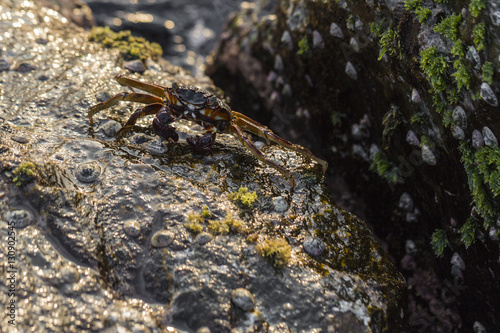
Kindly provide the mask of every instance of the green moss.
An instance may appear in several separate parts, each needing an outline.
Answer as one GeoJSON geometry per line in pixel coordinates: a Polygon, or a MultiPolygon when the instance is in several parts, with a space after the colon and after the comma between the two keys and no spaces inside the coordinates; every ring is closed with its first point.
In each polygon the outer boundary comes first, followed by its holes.
{"type": "Polygon", "coordinates": [[[416,9],[414,13],[416,14],[420,23],[422,23],[426,21],[432,16],[432,10],[426,7],[421,7],[417,9],[416,9]]]}
{"type": "Polygon", "coordinates": [[[242,204],[243,206],[248,208],[251,207],[257,198],[257,196],[256,192],[254,192],[248,191],[248,188],[244,187],[239,187],[238,192],[230,193],[228,196],[229,200],[242,204]]]}
{"type": "Polygon", "coordinates": [[[399,112],[399,108],[392,104],[389,111],[385,113],[382,121],[383,129],[382,138],[384,145],[388,145],[390,139],[396,129],[401,123],[401,117],[399,112]]]}
{"type": "Polygon", "coordinates": [[[119,49],[121,54],[126,60],[137,59],[145,60],[150,57],[155,60],[162,56],[162,50],[160,45],[156,43],[151,43],[144,38],[132,36],[131,32],[127,30],[116,32],[112,31],[109,27],[93,27],[89,36],[89,40],[97,42],[108,48],[115,48],[119,49]]]}
{"type": "Polygon", "coordinates": [[[454,78],[454,80],[458,89],[459,90],[465,87],[466,89],[470,89],[471,77],[470,71],[469,71],[464,62],[460,60],[456,60],[454,63],[454,67],[456,71],[450,75],[454,78]]]}
{"type": "Polygon", "coordinates": [[[210,218],[214,217],[213,216],[213,214],[205,204],[202,208],[202,210],[200,214],[201,217],[205,219],[210,218]]]}
{"type": "Polygon", "coordinates": [[[383,55],[388,52],[391,56],[395,55],[399,55],[401,58],[401,49],[400,38],[398,32],[390,28],[389,27],[380,37],[379,43],[381,48],[380,50],[378,60],[382,59],[383,55]]]}
{"type": "Polygon", "coordinates": [[[471,0],[471,2],[469,4],[469,10],[471,13],[473,17],[477,17],[482,9],[486,8],[487,2],[487,0],[471,0]]]}
{"type": "Polygon", "coordinates": [[[405,9],[409,11],[414,11],[422,7],[422,0],[405,0],[404,3],[405,9]]]}
{"type": "Polygon", "coordinates": [[[380,19],[382,20],[374,21],[370,24],[370,29],[372,34],[377,37],[380,37],[383,33],[387,25],[385,20],[384,19],[380,19]]]}
{"type": "Polygon", "coordinates": [[[209,232],[215,235],[219,234],[226,235],[230,233],[235,233],[244,234],[248,231],[244,224],[242,220],[234,218],[231,213],[227,213],[227,214],[224,220],[210,220],[207,228],[209,232]]]}
{"type": "Polygon", "coordinates": [[[444,35],[453,41],[455,41],[459,39],[459,28],[462,18],[461,14],[455,15],[457,14],[452,14],[447,17],[434,27],[434,31],[442,33],[444,35]]]}
{"type": "Polygon", "coordinates": [[[204,218],[202,218],[200,214],[190,213],[187,218],[185,224],[184,222],[184,227],[191,232],[197,234],[203,231],[203,225],[200,223],[204,222],[204,218]]]}
{"type": "Polygon", "coordinates": [[[484,48],[485,44],[486,35],[485,26],[483,23],[479,23],[474,26],[473,31],[473,38],[474,44],[475,44],[478,51],[482,50],[484,48]]]}
{"type": "Polygon", "coordinates": [[[274,238],[272,239],[267,239],[261,243],[256,245],[256,250],[259,255],[267,259],[271,263],[273,267],[278,268],[285,267],[289,261],[291,256],[291,247],[284,238],[274,238]]]}
{"type": "Polygon", "coordinates": [[[298,55],[301,55],[309,51],[310,48],[309,45],[308,41],[307,36],[304,36],[298,43],[299,50],[297,52],[298,55]]]}
{"type": "Polygon", "coordinates": [[[499,204],[494,200],[500,193],[500,148],[497,147],[493,148],[486,146],[480,149],[474,153],[469,143],[462,142],[459,147],[462,154],[461,160],[464,165],[467,175],[469,188],[471,192],[473,202],[479,215],[484,219],[484,223],[485,228],[489,228],[499,214],[499,204]]]}
{"type": "Polygon", "coordinates": [[[420,139],[420,147],[426,146],[430,148],[434,147],[435,145],[431,138],[430,137],[426,135],[422,135],[420,139]]]}
{"type": "Polygon", "coordinates": [[[445,231],[441,229],[436,229],[432,235],[431,240],[431,245],[435,253],[438,257],[442,257],[445,248],[450,245],[447,239],[445,231]]]}
{"type": "Polygon", "coordinates": [[[434,47],[430,47],[430,48],[422,50],[420,54],[421,58],[421,64],[420,66],[423,72],[425,73],[433,88],[437,93],[443,90],[447,87],[447,83],[444,75],[448,65],[444,57],[439,55],[437,49],[434,47]]]}
{"type": "Polygon", "coordinates": [[[411,124],[418,124],[422,125],[424,122],[425,118],[425,114],[422,112],[418,112],[416,113],[415,113],[411,116],[410,121],[411,124]]]}
{"type": "Polygon", "coordinates": [[[378,151],[378,152],[374,154],[373,160],[370,166],[370,170],[377,172],[377,174],[383,178],[388,182],[394,184],[398,183],[401,179],[400,170],[390,162],[382,151],[378,151]]]}
{"type": "Polygon", "coordinates": [[[332,124],[334,127],[341,126],[343,119],[347,117],[347,115],[343,113],[339,112],[332,112],[331,115],[331,120],[332,124]]]}
{"type": "Polygon", "coordinates": [[[455,56],[460,58],[460,59],[465,57],[466,53],[463,43],[460,39],[456,39],[458,40],[455,40],[453,46],[451,50],[451,54],[455,56]]]}
{"type": "Polygon", "coordinates": [[[476,239],[476,235],[478,224],[478,220],[474,217],[470,216],[466,221],[460,230],[461,236],[461,240],[464,244],[466,248],[467,248],[474,243],[476,239]]]}
{"type": "Polygon", "coordinates": [[[493,81],[494,69],[494,67],[492,63],[488,61],[487,61],[483,64],[482,69],[482,77],[483,81],[487,82],[488,84],[492,85],[493,81]]]}
{"type": "Polygon", "coordinates": [[[23,161],[13,172],[14,176],[13,181],[16,185],[21,187],[24,186],[36,178],[36,169],[35,165],[31,162],[27,161],[23,161]]]}
{"type": "Polygon", "coordinates": [[[406,10],[413,12],[416,14],[418,18],[420,23],[421,23],[427,20],[431,17],[432,13],[432,12],[429,8],[425,7],[422,6],[422,0],[405,0],[404,3],[406,10]]]}

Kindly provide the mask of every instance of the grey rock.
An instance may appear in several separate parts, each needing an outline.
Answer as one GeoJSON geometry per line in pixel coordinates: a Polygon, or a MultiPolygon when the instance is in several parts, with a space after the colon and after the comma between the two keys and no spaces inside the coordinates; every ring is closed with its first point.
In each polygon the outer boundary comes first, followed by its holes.
{"type": "Polygon", "coordinates": [[[337,38],[342,39],[344,38],[344,35],[341,28],[340,29],[339,25],[334,22],[333,22],[330,27],[330,31],[329,31],[331,35],[337,38]]]}
{"type": "MultiPolygon", "coordinates": [[[[168,149],[162,153],[153,153],[145,146],[152,141],[150,122],[139,122],[127,139],[119,141],[96,129],[111,117],[123,124],[134,110],[132,104],[124,103],[95,115],[92,128],[86,114],[89,107],[97,102],[96,94],[107,91],[110,96],[126,90],[111,79],[123,63],[115,50],[107,50],[87,41],[87,32],[74,26],[58,13],[40,8],[37,1],[0,1],[3,14],[10,13],[16,20],[2,20],[2,30],[12,36],[1,41],[12,58],[22,59],[28,50],[39,49],[34,30],[46,31],[49,41],[31,61],[37,68],[24,73],[9,70],[0,72],[1,89],[15,107],[0,103],[0,164],[5,171],[24,161],[31,161],[37,165],[37,179],[21,189],[14,185],[10,172],[0,172],[0,229],[8,230],[5,214],[17,207],[29,207],[34,223],[17,230],[16,264],[22,274],[17,275],[16,286],[20,293],[16,300],[23,310],[17,312],[16,327],[21,331],[95,331],[141,331],[160,332],[167,326],[181,332],[187,327],[192,332],[205,325],[211,332],[298,330],[319,330],[328,325],[326,314],[352,313],[352,319],[365,331],[370,329],[370,322],[381,318],[397,325],[403,301],[403,280],[374,239],[370,230],[359,218],[335,206],[323,184],[309,174],[314,172],[310,162],[293,152],[274,145],[265,148],[264,154],[293,172],[298,186],[292,194],[288,182],[277,172],[261,163],[231,135],[220,135],[212,152],[206,155],[193,154],[184,137],[198,132],[195,124],[179,121],[175,125],[184,134],[177,143],[166,143],[168,149]],[[183,225],[189,214],[197,213],[206,204],[220,222],[229,213],[241,219],[248,230],[215,236],[201,247],[183,225]],[[277,269],[256,252],[256,244],[248,241],[251,234],[268,238],[286,237],[292,247],[292,256],[285,267],[277,269]],[[251,291],[259,314],[257,321],[234,320],[228,310],[233,301],[232,291],[242,287],[251,291]],[[326,247],[321,264],[300,250],[301,235],[317,234],[326,247]],[[249,212],[227,199],[229,193],[237,192],[241,185],[255,190],[260,198],[249,212]],[[269,193],[293,203],[293,208],[281,213],[273,210],[269,193]],[[12,136],[30,138],[26,145],[11,140],[12,136]],[[141,227],[128,228],[125,221],[137,221],[141,227]],[[43,74],[51,78],[42,85],[37,79],[43,74]],[[286,303],[293,307],[293,316],[287,315],[286,303]],[[53,59],[66,59],[55,67],[53,59]],[[16,27],[21,18],[27,24],[16,27]],[[218,193],[208,189],[219,186],[218,193]]],[[[218,91],[214,87],[167,63],[160,63],[164,71],[144,72],[133,77],[145,82],[174,82],[197,84],[218,91]]],[[[304,7],[297,6],[293,28],[301,28],[304,7]]],[[[10,304],[5,287],[1,287],[0,304],[10,304]]],[[[0,251],[0,261],[7,262],[6,254],[0,251]]],[[[340,329],[348,327],[349,322],[338,322],[340,329]]]]}
{"type": "Polygon", "coordinates": [[[351,62],[347,62],[345,68],[345,72],[348,76],[350,78],[353,80],[357,80],[358,76],[356,68],[354,66],[351,62]]]}
{"type": "Polygon", "coordinates": [[[498,141],[496,137],[489,127],[485,126],[482,130],[483,140],[484,138],[484,144],[491,147],[497,147],[498,145],[498,141]]]}
{"type": "Polygon", "coordinates": [[[303,246],[305,252],[311,256],[316,257],[321,255],[325,252],[326,248],[326,246],[324,242],[320,239],[316,237],[308,237],[304,239],[303,246]]]}
{"type": "Polygon", "coordinates": [[[232,297],[232,302],[239,308],[245,311],[251,311],[254,309],[255,305],[255,300],[251,292],[246,289],[242,288],[238,288],[232,292],[231,299],[232,297]]]}
{"type": "Polygon", "coordinates": [[[479,130],[475,129],[472,133],[472,144],[473,148],[477,150],[483,147],[485,143],[484,140],[483,136],[479,130]]]}
{"type": "Polygon", "coordinates": [[[495,94],[491,88],[488,83],[484,82],[481,85],[481,87],[480,94],[482,99],[489,104],[494,107],[498,106],[498,100],[495,94]]]}

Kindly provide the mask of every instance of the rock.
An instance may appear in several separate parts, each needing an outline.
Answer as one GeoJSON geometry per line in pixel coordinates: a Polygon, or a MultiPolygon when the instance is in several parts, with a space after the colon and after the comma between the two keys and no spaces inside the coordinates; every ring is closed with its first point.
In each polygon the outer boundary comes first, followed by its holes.
{"type": "MultiPolygon", "coordinates": [[[[2,20],[3,44],[13,59],[27,57],[26,50],[38,50],[32,61],[35,69],[23,73],[10,70],[0,72],[0,89],[8,101],[0,105],[0,217],[22,206],[31,213],[30,222],[22,229],[16,229],[15,257],[16,277],[16,328],[20,331],[106,331],[178,331],[204,329],[212,332],[298,330],[326,330],[333,316],[340,319],[334,324],[345,331],[353,321],[364,331],[376,326],[402,329],[401,310],[404,305],[404,282],[363,221],[336,206],[326,190],[323,177],[316,165],[294,152],[275,145],[264,148],[263,154],[293,173],[297,183],[294,191],[280,173],[259,162],[235,137],[219,134],[214,149],[207,155],[195,154],[186,142],[186,136],[199,133],[196,124],[180,121],[175,123],[180,132],[179,142],[165,142],[166,151],[150,150],[145,146],[154,141],[148,117],[120,142],[110,137],[111,131],[98,131],[109,117],[123,124],[134,110],[132,103],[124,102],[94,116],[95,125],[89,123],[86,110],[107,92],[111,95],[126,90],[111,79],[123,63],[116,50],[108,50],[88,41],[87,32],[73,25],[55,11],[39,7],[38,1],[0,1],[3,16],[13,19],[2,20]],[[289,261],[279,268],[272,266],[273,248],[263,258],[255,248],[267,238],[283,240],[291,250],[289,261]],[[206,243],[184,226],[188,219],[194,220],[205,233],[215,220],[225,229],[206,243]],[[304,254],[300,242],[312,233],[326,245],[320,260],[304,254]],[[36,171],[32,180],[21,186],[14,184],[13,169],[28,160],[36,171]],[[237,206],[228,197],[243,187],[257,193],[258,198],[250,208],[237,206]],[[242,287],[251,291],[252,300],[240,302],[245,296],[233,298],[232,291],[242,287]],[[39,45],[35,31],[45,31],[48,43],[39,45]],[[229,311],[232,302],[243,310],[254,307],[257,312],[229,311]],[[28,138],[27,144],[11,140],[12,136],[28,138]],[[37,79],[42,73],[48,77],[43,85],[37,79]],[[207,206],[213,216],[205,215],[202,206],[207,206]],[[279,197],[294,208],[285,209],[279,197]]],[[[132,77],[145,82],[194,84],[215,92],[220,91],[206,78],[195,78],[166,62],[161,62],[162,72],[148,70],[132,77]]],[[[0,304],[9,304],[12,298],[1,284],[0,304]]],[[[297,12],[299,19],[289,24],[296,29],[302,26],[301,13],[297,12]]],[[[1,230],[9,230],[8,218],[0,220],[1,230]]],[[[0,261],[7,263],[7,252],[0,251],[0,261]]]]}
{"type": "MultiPolygon", "coordinates": [[[[500,178],[497,147],[490,132],[480,133],[485,126],[495,134],[500,133],[498,105],[500,31],[498,27],[498,6],[486,6],[482,0],[466,3],[411,1],[324,1],[296,0],[270,3],[257,0],[255,6],[241,10],[232,17],[207,67],[207,72],[245,113],[263,119],[277,118],[282,126],[276,128],[285,136],[293,131],[295,142],[308,142],[311,150],[330,152],[330,163],[362,200],[368,219],[400,264],[404,253],[405,235],[411,235],[416,244],[429,244],[436,229],[448,237],[442,258],[438,258],[433,248],[420,246],[414,263],[428,263],[417,268],[434,277],[434,282],[405,269],[407,281],[418,281],[409,291],[411,303],[430,307],[430,300],[417,291],[430,288],[439,293],[448,291],[451,252],[448,248],[464,250],[459,253],[468,267],[463,282],[467,288],[455,301],[428,318],[413,308],[407,312],[412,320],[424,323],[423,330],[452,331],[472,327],[475,319],[486,325],[489,332],[498,326],[497,309],[488,308],[487,304],[500,304],[500,287],[490,271],[499,272],[498,241],[488,237],[489,227],[500,214],[500,205],[493,179],[500,178]],[[457,228],[443,222],[455,218],[459,229],[470,216],[471,202],[479,206],[477,219],[472,224],[474,243],[468,243],[466,237],[457,237],[457,228]],[[289,84],[293,94],[285,98],[277,81],[263,83],[263,78],[269,78],[277,53],[283,64],[282,81],[289,84]],[[426,207],[418,212],[403,212],[397,209],[399,197],[395,193],[411,192],[414,202],[426,207]],[[371,121],[369,136],[362,137],[357,123],[366,113],[371,121]],[[387,158],[377,165],[367,152],[376,144],[387,158]],[[478,295],[486,284],[490,292],[475,303],[482,305],[473,308],[465,304],[478,295]],[[288,31],[295,47],[292,51],[280,41],[284,30],[288,31]],[[321,35],[325,48],[314,47],[315,30],[321,35]],[[307,121],[296,115],[299,108],[308,110],[311,116],[307,121]],[[440,314],[447,311],[455,319],[446,322],[440,314]],[[264,19],[270,10],[273,14],[273,25],[264,19]],[[396,105],[398,114],[386,112],[396,105]],[[486,254],[479,259],[478,252],[486,254]]],[[[354,193],[338,193],[338,200],[354,193]]],[[[338,184],[333,175],[330,184],[338,184]]]]}

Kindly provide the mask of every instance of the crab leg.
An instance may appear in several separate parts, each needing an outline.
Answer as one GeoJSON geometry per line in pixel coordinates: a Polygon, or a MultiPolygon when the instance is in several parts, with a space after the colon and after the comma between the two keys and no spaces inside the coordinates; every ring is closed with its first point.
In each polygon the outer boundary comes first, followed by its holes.
{"type": "Polygon", "coordinates": [[[93,124],[93,115],[105,109],[115,105],[120,101],[129,101],[141,103],[145,104],[162,103],[164,100],[158,97],[146,94],[136,93],[131,93],[123,92],[118,94],[106,101],[95,105],[88,110],[88,115],[90,123],[93,124]]]}
{"type": "Polygon", "coordinates": [[[275,163],[265,157],[263,154],[252,142],[236,124],[231,124],[230,129],[231,133],[235,135],[244,146],[248,148],[255,157],[265,163],[272,167],[281,173],[285,177],[289,180],[292,190],[295,186],[295,181],[291,173],[275,163]]]}
{"type": "Polygon", "coordinates": [[[138,119],[150,115],[154,115],[159,112],[159,111],[163,106],[163,104],[159,103],[153,103],[155,104],[150,104],[145,106],[142,108],[138,109],[134,112],[133,112],[128,120],[122,128],[117,132],[116,137],[119,138],[122,136],[129,130],[134,126],[138,119]]]}
{"type": "Polygon", "coordinates": [[[242,129],[252,133],[258,136],[272,141],[287,148],[309,157],[317,162],[322,166],[323,172],[326,172],[327,166],[328,168],[328,163],[312,154],[308,149],[292,143],[278,136],[268,128],[265,126],[240,113],[233,111],[233,115],[235,116],[236,124],[242,128],[242,129]]]}
{"type": "Polygon", "coordinates": [[[116,75],[114,78],[120,85],[138,89],[144,91],[148,92],[156,96],[161,97],[165,97],[165,90],[166,88],[162,86],[153,84],[149,84],[133,79],[126,77],[122,75],[116,75]]]}

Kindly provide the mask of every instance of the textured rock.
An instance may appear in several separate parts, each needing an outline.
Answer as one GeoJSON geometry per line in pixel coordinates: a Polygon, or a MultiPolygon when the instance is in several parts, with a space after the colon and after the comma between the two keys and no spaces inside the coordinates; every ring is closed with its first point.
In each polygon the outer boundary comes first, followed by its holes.
{"type": "Polygon", "coordinates": [[[260,1],[241,9],[229,22],[206,72],[231,96],[236,106],[258,119],[266,119],[282,136],[309,143],[311,150],[320,151],[361,197],[366,207],[365,215],[405,271],[410,287],[409,320],[415,330],[455,331],[462,329],[470,331],[478,320],[489,331],[499,327],[498,308],[486,304],[500,304],[500,288],[496,280],[500,272],[498,237],[490,237],[490,228],[500,216],[498,180],[500,176],[500,150],[495,143],[500,131],[500,114],[497,108],[500,91],[498,79],[500,34],[497,5],[490,1],[333,1],[292,0],[275,2],[274,11],[260,1]],[[449,262],[454,250],[464,259],[467,268],[458,284],[457,298],[438,311],[436,305],[444,303],[439,295],[450,291],[449,281],[456,281],[449,262]],[[414,211],[400,214],[398,197],[407,192],[414,201],[414,211]],[[411,235],[418,247],[411,265],[404,249],[406,242],[404,235],[411,235]],[[360,136],[358,122],[367,116],[371,125],[368,136],[360,136]],[[373,146],[380,147],[384,158],[367,158],[373,146]],[[276,74],[272,67],[273,61],[279,55],[284,71],[276,74]],[[284,30],[289,31],[292,48],[280,42],[284,30]],[[302,109],[307,109],[310,117],[299,117],[302,109]],[[288,95],[283,97],[282,88],[289,85],[288,95]],[[436,293],[420,293],[428,287],[436,293]],[[318,47],[318,34],[322,37],[322,47],[318,47]]]}
{"type": "MultiPolygon", "coordinates": [[[[362,331],[378,331],[385,327],[398,331],[402,330],[403,281],[364,223],[355,216],[335,206],[326,189],[318,166],[294,153],[276,146],[264,147],[262,152],[292,172],[298,184],[293,192],[279,173],[259,162],[232,136],[219,134],[213,151],[206,155],[193,154],[181,132],[179,143],[162,142],[155,137],[148,119],[139,121],[133,132],[121,142],[116,141],[107,119],[123,123],[135,107],[128,102],[95,115],[95,125],[91,127],[86,115],[89,106],[123,90],[112,78],[115,73],[126,73],[118,53],[88,42],[86,32],[74,26],[56,12],[27,1],[0,1],[3,18],[2,56],[13,60],[13,65],[0,73],[1,102],[0,107],[0,230],[14,232],[15,296],[8,296],[8,286],[0,283],[0,304],[8,304],[15,299],[14,317],[17,331],[194,331],[229,332],[233,331],[326,330],[331,326],[344,331],[353,326],[362,331]],[[280,268],[273,266],[273,249],[268,249],[263,259],[255,248],[270,238],[281,239],[292,251],[280,268]],[[302,242],[313,235],[325,244],[324,252],[316,259],[303,252],[302,242]],[[230,195],[243,186],[257,193],[257,200],[247,207],[232,201],[230,195]],[[30,63],[33,69],[29,71],[16,71],[16,62],[30,63]],[[14,215],[24,222],[21,230],[10,226],[14,215]],[[241,288],[251,294],[235,297],[231,293],[241,288]],[[22,174],[30,175],[19,182],[13,181],[22,174]],[[47,42],[38,44],[39,33],[47,42]]],[[[134,77],[147,82],[195,84],[218,92],[207,78],[196,79],[167,63],[162,63],[163,72],[155,66],[134,77]]],[[[198,133],[197,127],[188,122],[178,122],[177,129],[188,134],[198,133]]],[[[0,313],[1,327],[9,327],[9,312],[0,313]]],[[[7,264],[9,255],[7,249],[0,251],[0,260],[7,264]]]]}

